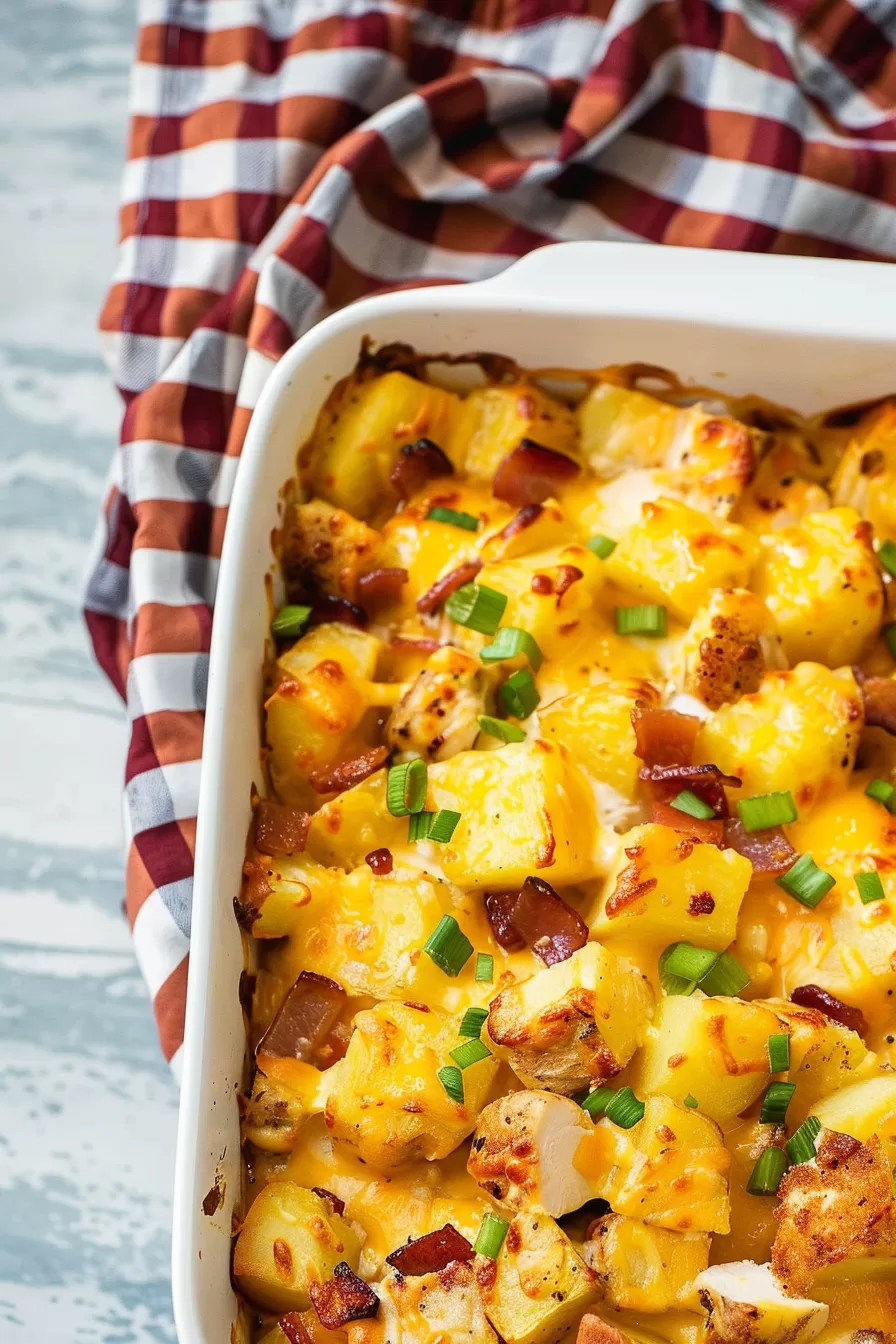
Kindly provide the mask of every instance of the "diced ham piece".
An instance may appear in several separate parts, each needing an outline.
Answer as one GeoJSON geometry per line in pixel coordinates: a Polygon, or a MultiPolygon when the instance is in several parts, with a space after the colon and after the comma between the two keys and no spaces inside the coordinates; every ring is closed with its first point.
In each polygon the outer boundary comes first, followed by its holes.
{"type": "Polygon", "coordinates": [[[256,1058],[263,1069],[265,1057],[293,1058],[309,1063],[317,1063],[318,1052],[325,1044],[347,1002],[345,991],[337,982],[309,971],[303,971],[287,993],[273,1021],[257,1046],[256,1058]]]}

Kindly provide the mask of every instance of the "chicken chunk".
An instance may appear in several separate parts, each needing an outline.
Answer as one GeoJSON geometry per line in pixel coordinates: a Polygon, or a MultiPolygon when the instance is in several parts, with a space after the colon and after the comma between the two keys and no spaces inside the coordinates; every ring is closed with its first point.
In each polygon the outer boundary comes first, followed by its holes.
{"type": "Polygon", "coordinates": [[[745,589],[718,589],[713,591],[706,605],[696,613],[682,647],[681,663],[677,679],[683,692],[696,698],[712,710],[759,689],[763,674],[769,669],[784,669],[788,665],[772,615],[761,600],[745,589]]]}
{"type": "Polygon", "coordinates": [[[371,567],[374,554],[382,542],[382,534],[349,514],[318,498],[288,509],[283,530],[283,571],[288,586],[300,592],[319,591],[356,600],[358,578],[371,567]]]}
{"type": "Polygon", "coordinates": [[[479,1119],[468,1162],[468,1172],[493,1196],[515,1209],[539,1207],[557,1218],[579,1207],[594,1195],[591,1186],[573,1165],[573,1156],[581,1139],[592,1131],[593,1125],[587,1114],[573,1101],[544,1091],[520,1091],[501,1098],[485,1108],[479,1119]]]}
{"type": "Polygon", "coordinates": [[[478,716],[485,711],[490,675],[477,657],[447,644],[436,651],[393,709],[386,727],[386,741],[394,750],[418,754],[428,761],[439,761],[471,748],[479,732],[478,716]]]}
{"type": "Polygon", "coordinates": [[[373,1286],[381,1304],[375,1318],[350,1322],[347,1327],[348,1344],[442,1344],[449,1339],[460,1344],[497,1344],[496,1336],[484,1312],[473,1265],[455,1260],[440,1272],[405,1277],[396,1271],[373,1286]]]}
{"type": "Polygon", "coordinates": [[[829,1309],[826,1304],[799,1297],[791,1297],[784,1293],[768,1265],[758,1265],[748,1260],[734,1263],[715,1265],[703,1271],[695,1280],[700,1300],[707,1315],[704,1339],[706,1344],[807,1344],[827,1323],[829,1309]]]}

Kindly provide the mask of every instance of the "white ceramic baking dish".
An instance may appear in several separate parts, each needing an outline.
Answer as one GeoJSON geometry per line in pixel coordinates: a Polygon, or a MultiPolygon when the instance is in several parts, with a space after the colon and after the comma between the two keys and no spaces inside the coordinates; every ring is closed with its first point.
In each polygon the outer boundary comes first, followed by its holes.
{"type": "Polygon", "coordinates": [[[237,1310],[229,1276],[231,1215],[241,1184],[237,1095],[245,1047],[238,991],[243,954],[231,903],[238,890],[250,809],[250,784],[259,779],[261,662],[268,620],[264,580],[272,565],[271,532],[277,523],[279,489],[294,469],[296,451],[311,432],[318,409],[336,380],[352,370],[364,335],[378,344],[401,340],[424,352],[496,351],[527,367],[592,368],[637,360],[673,369],[685,380],[735,393],[755,392],[805,411],[873,398],[896,388],[896,269],[886,265],[598,243],[572,243],[541,249],[483,284],[404,291],[361,302],[323,321],[288,352],[268,381],[252,421],[236,481],[221,564],[212,645],[199,818],[183,1081],[177,1155],[173,1239],[174,1308],[180,1344],[228,1344],[237,1310]],[[203,1200],[218,1179],[225,1197],[212,1217],[203,1212],[203,1200]]]}

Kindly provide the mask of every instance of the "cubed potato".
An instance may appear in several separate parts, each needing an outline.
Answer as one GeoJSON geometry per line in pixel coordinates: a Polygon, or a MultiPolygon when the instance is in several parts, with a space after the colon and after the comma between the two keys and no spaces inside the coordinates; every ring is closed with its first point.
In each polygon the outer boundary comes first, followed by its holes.
{"type": "Polygon", "coordinates": [[[653,1009],[653,994],[635,965],[592,941],[565,960],[505,989],[491,1002],[487,1030],[499,1056],[506,1059],[525,1086],[572,1095],[596,1080],[610,1078],[622,1070],[646,1036],[653,1009]]]}
{"type": "Polygon", "coordinates": [[[622,1130],[604,1116],[580,1142],[574,1155],[574,1167],[592,1187],[592,1196],[605,1198],[615,1212],[675,1231],[726,1233],[729,1229],[729,1203],[727,1181],[730,1159],[717,1124],[696,1110],[680,1106],[665,1096],[646,1097],[644,1117],[629,1130],[622,1130]]]}
{"type": "MultiPolygon", "coordinates": [[[[555,700],[539,713],[540,731],[546,740],[559,742],[568,749],[594,782],[617,795],[617,809],[623,815],[632,813],[624,805],[635,801],[639,786],[639,770],[642,763],[634,754],[636,740],[631,715],[636,704],[648,707],[659,704],[659,694],[651,683],[640,679],[606,681],[555,700]]],[[[612,812],[612,802],[608,797],[606,812],[612,812]]]]}
{"type": "Polygon", "coordinates": [[[395,1271],[373,1286],[380,1300],[380,1308],[375,1318],[351,1322],[347,1328],[348,1344],[454,1344],[497,1344],[496,1336],[485,1315],[473,1265],[463,1262],[454,1262],[441,1272],[405,1277],[395,1271]]]}
{"type": "Polygon", "coordinates": [[[348,513],[319,498],[287,508],[282,537],[282,567],[288,586],[295,585],[302,591],[309,587],[355,600],[359,577],[373,567],[374,557],[383,540],[382,534],[348,513]]]}
{"type": "Polygon", "coordinates": [[[643,505],[640,522],[622,534],[615,549],[605,562],[605,573],[633,603],[656,603],[668,606],[671,615],[684,622],[689,621],[715,588],[724,587],[741,588],[747,586],[759,544],[744,528],[718,520],[675,500],[661,499],[643,505]]]}
{"type": "Polygon", "coordinates": [[[857,510],[871,525],[876,535],[884,539],[896,535],[896,401],[891,400],[858,427],[852,440],[845,449],[831,480],[831,492],[835,504],[857,510]]]}
{"type": "Polygon", "coordinates": [[[708,601],[695,615],[679,652],[675,674],[680,689],[713,710],[758,690],[764,673],[770,669],[782,669],[788,666],[773,618],[764,602],[754,594],[744,589],[717,589],[711,593],[708,601]]]}
{"type": "Polygon", "coordinates": [[[779,1020],[778,1031],[786,1031],[790,1038],[790,1067],[786,1079],[796,1084],[796,1091],[788,1108],[788,1123],[795,1127],[810,1114],[814,1114],[820,1101],[841,1088],[877,1073],[879,1066],[874,1055],[869,1052],[860,1036],[816,1009],[802,1007],[778,1000],[767,1000],[761,1005],[768,1007],[779,1020]]]}
{"type": "Polygon", "coordinates": [[[332,1205],[316,1193],[290,1181],[276,1181],[267,1185],[254,1200],[243,1223],[234,1248],[233,1274],[238,1287],[255,1303],[274,1312],[301,1311],[310,1308],[310,1285],[328,1280],[338,1262],[344,1261],[356,1270],[360,1254],[360,1241],[348,1221],[334,1212],[332,1205]]]}
{"type": "Polygon", "coordinates": [[[325,1106],[327,1125],[333,1136],[354,1145],[363,1160],[385,1171],[413,1158],[440,1159],[451,1153],[474,1128],[499,1064],[492,1055],[463,1070],[464,1103],[451,1100],[437,1075],[441,1068],[452,1063],[448,1053],[458,1045],[457,1020],[440,1011],[397,1002],[385,1002],[358,1014],[337,1083],[325,1106]]]}
{"type": "Polygon", "coordinates": [[[723,850],[661,825],[650,824],[633,828],[619,839],[620,853],[587,920],[594,935],[603,941],[620,939],[644,949],[662,947],[674,941],[685,941],[722,951],[734,940],[739,909],[752,877],[752,864],[733,850],[723,850]]]}
{"type": "Polygon", "coordinates": [[[874,1134],[878,1135],[892,1164],[896,1165],[896,1073],[886,1073],[849,1084],[833,1094],[820,1100],[815,1106],[813,1112],[825,1128],[849,1135],[867,1144],[874,1134]]]}
{"type": "Polygon", "coordinates": [[[284,1086],[269,1079],[259,1068],[255,1075],[250,1097],[246,1101],[242,1116],[242,1132],[244,1139],[263,1151],[276,1154],[289,1153],[295,1145],[306,1114],[301,1098],[284,1086]]]}
{"type": "Polygon", "coordinates": [[[768,1265],[743,1262],[715,1265],[700,1274],[697,1284],[700,1301],[707,1315],[704,1338],[705,1344],[795,1344],[808,1344],[827,1323],[828,1307],[823,1303],[789,1295],[783,1291],[768,1265]]]}
{"type": "Polygon", "coordinates": [[[393,709],[385,729],[385,740],[396,751],[416,754],[429,761],[444,760],[458,752],[471,749],[480,731],[478,716],[485,713],[494,677],[477,656],[449,645],[444,645],[433,653],[424,667],[393,709]]]}
{"type": "Polygon", "coordinates": [[[722,772],[742,778],[742,796],[791,790],[802,817],[822,797],[845,787],[855,760],[863,716],[861,696],[852,673],[847,667],[833,671],[817,663],[802,663],[791,670],[766,673],[759,690],[719,709],[701,725],[696,738],[695,761],[716,764],[722,772]]]}
{"type": "Polygon", "coordinates": [[[526,382],[513,384],[474,389],[464,400],[453,439],[446,449],[458,469],[475,481],[491,482],[500,463],[526,438],[574,459],[578,459],[578,438],[575,414],[561,402],[526,382]]]}
{"type": "Polygon", "coordinates": [[[525,506],[517,511],[506,524],[487,533],[479,543],[479,552],[484,562],[506,562],[520,557],[558,548],[568,544],[575,531],[571,522],[555,499],[547,499],[541,504],[525,506]]]}
{"type": "Polygon", "coordinates": [[[458,421],[461,405],[458,396],[395,371],[378,377],[352,376],[332,397],[318,419],[308,452],[313,488],[322,498],[362,519],[369,519],[382,509],[384,500],[395,499],[388,477],[402,446],[427,436],[446,452],[458,421]]]}
{"type": "Polygon", "coordinates": [[[407,842],[407,819],[393,817],[386,806],[386,789],[387,773],[384,769],[325,803],[313,817],[309,829],[306,844],[306,853],[323,865],[352,869],[361,864],[368,853],[383,846],[393,852],[407,842]]]}
{"type": "Polygon", "coordinates": [[[477,582],[506,595],[508,600],[502,620],[503,625],[524,629],[534,638],[545,657],[550,659],[567,657],[580,640],[603,581],[602,562],[586,547],[575,542],[513,560],[486,564],[477,576],[477,582]]]}
{"type": "Polygon", "coordinates": [[[777,1225],[775,1215],[776,1201],[771,1198],[760,1198],[749,1193],[747,1186],[756,1164],[763,1151],[770,1146],[781,1146],[785,1131],[779,1127],[760,1123],[754,1106],[752,1117],[735,1123],[725,1132],[725,1144],[731,1158],[729,1173],[730,1229],[727,1234],[714,1236],[712,1243],[711,1258],[715,1264],[744,1259],[762,1263],[769,1259],[777,1225]]]}
{"type": "Polygon", "coordinates": [[[762,537],[798,523],[809,514],[829,509],[831,505],[830,495],[819,481],[825,474],[823,466],[813,457],[804,438],[796,432],[777,432],[771,447],[764,454],[752,479],[742,493],[731,515],[731,519],[762,537]]]}
{"type": "Polygon", "coordinates": [[[478,1276],[485,1312],[491,1324],[506,1344],[556,1344],[577,1321],[586,1307],[599,1299],[600,1291],[596,1278],[554,1220],[544,1213],[533,1210],[517,1215],[511,1223],[503,1246],[496,1261],[479,1260],[478,1276]]]}
{"type": "Polygon", "coordinates": [[[695,1277],[708,1266],[710,1239],[709,1233],[677,1232],[650,1226],[641,1221],[616,1214],[602,1216],[591,1228],[584,1249],[584,1258],[604,1288],[606,1301],[614,1307],[653,1314],[689,1306],[695,1277]]]}
{"type": "Polygon", "coordinates": [[[241,922],[255,938],[276,939],[283,938],[302,925],[304,918],[301,912],[314,901],[319,906],[328,902],[333,889],[335,870],[323,868],[305,854],[268,856],[256,854],[245,862],[243,887],[239,908],[241,922]]]}
{"type": "Polygon", "coordinates": [[[490,1195],[514,1209],[542,1209],[556,1218],[577,1209],[596,1194],[587,1178],[575,1167],[575,1157],[582,1140],[590,1140],[594,1127],[586,1112],[569,1098],[542,1091],[516,1091],[497,1099],[482,1110],[468,1160],[468,1172],[490,1195]]]}
{"type": "Polygon", "coordinates": [[[596,825],[592,792],[569,754],[560,746],[538,739],[489,751],[463,752],[430,767],[427,808],[456,810],[462,817],[449,843],[438,846],[438,858],[444,876],[464,887],[515,887],[530,875],[538,875],[557,887],[600,875],[599,856],[595,856],[596,825]]]}
{"type": "Polygon", "coordinates": [[[800,523],[762,538],[761,552],[751,581],[755,592],[773,614],[788,662],[815,661],[834,667],[860,662],[871,648],[879,631],[884,609],[884,595],[880,569],[871,544],[871,528],[854,509],[840,508],[810,514],[800,523]]]}
{"type": "Polygon", "coordinates": [[[681,1103],[689,1095],[697,1099],[699,1110],[726,1128],[763,1092],[769,1080],[767,1040],[780,1029],[777,1017],[769,1009],[736,999],[676,995],[663,998],[658,1004],[655,1019],[633,1065],[631,1085],[638,1096],[664,1094],[681,1103]]]}
{"type": "MultiPolygon", "coordinates": [[[[316,1311],[312,1307],[309,1311],[289,1313],[260,1339],[257,1344],[296,1344],[296,1340],[301,1344],[347,1344],[347,1336],[345,1331],[329,1331],[322,1325],[316,1311]]],[[[242,1341],[232,1340],[230,1344],[242,1344],[242,1341]]]]}

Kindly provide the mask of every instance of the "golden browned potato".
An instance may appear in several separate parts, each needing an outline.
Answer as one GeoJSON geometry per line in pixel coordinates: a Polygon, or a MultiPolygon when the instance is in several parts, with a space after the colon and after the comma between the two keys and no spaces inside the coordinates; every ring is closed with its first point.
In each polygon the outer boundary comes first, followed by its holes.
{"type": "Polygon", "coordinates": [[[637,1219],[614,1214],[608,1214],[597,1219],[589,1229],[583,1252],[587,1264],[593,1269],[604,1289],[607,1302],[614,1307],[653,1314],[689,1306],[694,1292],[694,1280],[699,1273],[707,1268],[710,1248],[710,1235],[706,1233],[677,1232],[651,1226],[637,1219]]]}
{"type": "Polygon", "coordinates": [[[558,1225],[547,1214],[533,1210],[518,1214],[511,1223],[497,1261],[479,1259],[477,1274],[486,1316],[506,1344],[556,1344],[577,1321],[585,1308],[601,1298],[598,1281],[558,1225]]]}
{"type": "Polygon", "coordinates": [[[439,1272],[405,1277],[394,1271],[373,1286],[381,1304],[375,1318],[348,1323],[347,1334],[349,1344],[446,1344],[449,1340],[458,1344],[497,1344],[496,1336],[485,1314],[473,1266],[468,1262],[455,1261],[439,1272]]]}
{"type": "Polygon", "coordinates": [[[356,600],[358,579],[372,567],[375,555],[383,540],[382,534],[346,512],[319,498],[288,508],[283,531],[283,571],[288,585],[296,585],[300,591],[315,590],[356,600]]]}

